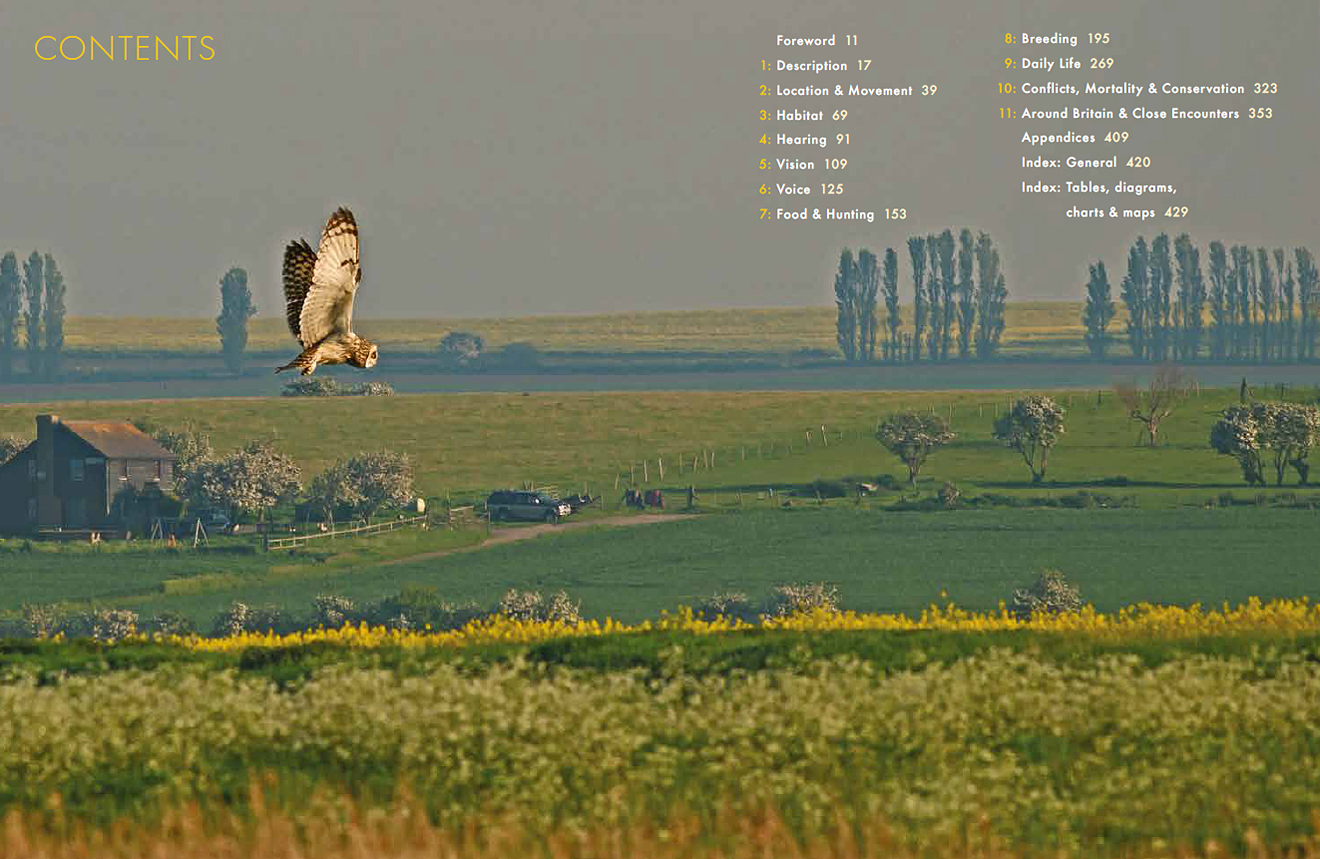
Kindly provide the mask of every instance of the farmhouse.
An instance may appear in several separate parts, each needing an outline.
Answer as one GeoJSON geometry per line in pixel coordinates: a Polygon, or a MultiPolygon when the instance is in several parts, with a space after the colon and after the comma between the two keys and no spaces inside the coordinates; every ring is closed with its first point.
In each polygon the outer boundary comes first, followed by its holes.
{"type": "Polygon", "coordinates": [[[37,439],[0,468],[0,531],[11,532],[40,529],[116,528],[141,517],[143,502],[152,507],[162,492],[172,490],[175,455],[130,423],[98,421],[62,421],[55,414],[37,416],[37,439]]]}

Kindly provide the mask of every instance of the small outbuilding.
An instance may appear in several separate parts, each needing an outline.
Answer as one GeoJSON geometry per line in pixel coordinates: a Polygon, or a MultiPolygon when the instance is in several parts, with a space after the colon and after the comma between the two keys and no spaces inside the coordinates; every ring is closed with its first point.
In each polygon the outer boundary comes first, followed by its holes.
{"type": "Polygon", "coordinates": [[[9,533],[47,529],[114,529],[153,513],[161,494],[173,490],[176,456],[131,423],[104,421],[63,421],[55,414],[37,416],[37,439],[0,467],[0,530],[9,533]]]}

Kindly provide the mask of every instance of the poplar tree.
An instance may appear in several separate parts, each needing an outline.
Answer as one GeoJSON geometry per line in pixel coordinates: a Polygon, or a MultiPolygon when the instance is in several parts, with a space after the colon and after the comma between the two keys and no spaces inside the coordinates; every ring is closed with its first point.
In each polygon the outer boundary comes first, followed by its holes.
{"type": "Polygon", "coordinates": [[[1167,234],[1161,233],[1151,242],[1150,251],[1149,299],[1151,311],[1148,315],[1151,330],[1152,358],[1161,361],[1167,360],[1171,337],[1171,304],[1170,300],[1172,273],[1169,238],[1167,234]]]}
{"type": "Polygon", "coordinates": [[[1210,245],[1209,271],[1210,287],[1209,293],[1210,309],[1213,322],[1213,331],[1210,349],[1212,360],[1223,360],[1227,354],[1229,328],[1231,324],[1227,299],[1227,261],[1225,247],[1221,241],[1213,241],[1210,245]]]}
{"type": "Polygon", "coordinates": [[[876,338],[879,326],[878,317],[879,270],[878,261],[875,255],[867,249],[862,249],[858,255],[857,277],[855,291],[858,310],[858,361],[871,362],[875,359],[876,338]]]}
{"type": "Polygon", "coordinates": [[[1228,285],[1231,331],[1229,357],[1233,359],[1243,358],[1248,306],[1244,268],[1240,246],[1234,246],[1229,249],[1231,265],[1228,277],[1228,285]]]}
{"type": "Polygon", "coordinates": [[[21,311],[21,289],[17,258],[13,252],[8,252],[0,260],[0,377],[7,381],[12,378],[12,360],[17,347],[18,322],[21,311]]]}
{"type": "Polygon", "coordinates": [[[41,336],[41,314],[44,285],[42,257],[34,250],[24,264],[24,285],[27,301],[27,308],[24,315],[26,355],[28,373],[35,377],[40,373],[42,341],[41,336]]]}
{"type": "Polygon", "coordinates": [[[1314,256],[1306,247],[1295,248],[1296,272],[1300,314],[1300,326],[1298,352],[1300,358],[1309,359],[1315,358],[1317,326],[1317,303],[1320,299],[1320,271],[1317,271],[1314,256]]]}
{"type": "Polygon", "coordinates": [[[1089,267],[1090,277],[1087,288],[1087,298],[1082,320],[1086,328],[1085,340],[1093,358],[1100,359],[1105,358],[1109,337],[1106,329],[1116,314],[1116,306],[1112,300],[1111,289],[1103,261],[1099,261],[1089,267]]]}
{"type": "Polygon", "coordinates": [[[217,319],[217,330],[220,336],[223,358],[230,370],[236,373],[241,370],[248,337],[248,321],[257,311],[252,302],[252,296],[247,281],[247,273],[243,268],[234,267],[229,270],[220,281],[221,301],[221,311],[217,319]]]}
{"type": "Polygon", "coordinates": [[[1177,301],[1174,317],[1178,332],[1177,343],[1177,353],[1180,358],[1194,360],[1198,357],[1202,338],[1205,292],[1200,265],[1199,250],[1185,232],[1175,240],[1175,254],[1178,286],[1177,301]]]}
{"type": "Polygon", "coordinates": [[[857,355],[857,329],[858,323],[855,296],[855,283],[857,275],[857,267],[850,249],[844,248],[841,252],[834,285],[837,311],[836,326],[836,340],[845,360],[850,363],[855,362],[857,355]]]}
{"type": "Polygon", "coordinates": [[[59,271],[52,255],[47,253],[44,260],[45,298],[43,313],[45,340],[44,366],[47,378],[53,380],[58,378],[64,342],[64,319],[66,310],[64,301],[66,288],[63,276],[59,271]]]}
{"type": "Polygon", "coordinates": [[[886,312],[886,325],[888,337],[885,349],[887,359],[895,362],[899,357],[899,334],[901,323],[898,283],[898,258],[892,247],[886,249],[883,266],[883,278],[886,312]]]}
{"type": "Polygon", "coordinates": [[[958,291],[958,348],[959,358],[968,359],[971,353],[976,307],[974,299],[974,239],[970,230],[965,228],[960,231],[959,238],[958,265],[959,276],[958,291]]]}
{"type": "Polygon", "coordinates": [[[1279,280],[1281,296],[1282,333],[1283,343],[1281,358],[1290,361],[1296,357],[1295,286],[1291,262],[1287,261],[1285,251],[1281,248],[1274,249],[1275,270],[1279,280]]]}
{"type": "Polygon", "coordinates": [[[1000,256],[987,232],[979,232],[975,248],[977,271],[976,301],[978,314],[976,333],[976,355],[983,359],[992,357],[998,350],[1005,325],[1004,315],[1007,295],[1005,280],[1000,270],[1000,256]]]}
{"type": "Polygon", "coordinates": [[[939,349],[939,360],[947,360],[953,339],[952,331],[956,313],[956,243],[951,229],[946,229],[938,236],[937,245],[941,275],[941,319],[939,349]]]}
{"type": "Polygon", "coordinates": [[[926,243],[929,271],[927,282],[927,304],[930,325],[927,337],[927,355],[931,361],[937,360],[939,356],[939,346],[942,336],[941,326],[942,316],[941,296],[942,288],[942,279],[940,273],[939,244],[938,237],[934,234],[928,234],[926,243]]]}
{"type": "Polygon", "coordinates": [[[1130,347],[1135,358],[1146,359],[1148,347],[1149,251],[1144,238],[1140,236],[1129,251],[1128,270],[1121,287],[1121,297],[1128,312],[1127,327],[1130,347]]]}
{"type": "Polygon", "coordinates": [[[1270,267],[1269,252],[1261,246],[1257,251],[1257,256],[1259,275],[1259,293],[1261,312],[1260,349],[1260,357],[1263,362],[1273,360],[1275,347],[1272,335],[1273,321],[1276,315],[1277,298],[1274,275],[1270,267]]]}
{"type": "Polygon", "coordinates": [[[907,240],[911,260],[914,291],[914,332],[909,356],[913,361],[920,358],[922,339],[926,323],[926,305],[924,289],[924,282],[926,255],[926,241],[920,237],[912,237],[907,240]]]}

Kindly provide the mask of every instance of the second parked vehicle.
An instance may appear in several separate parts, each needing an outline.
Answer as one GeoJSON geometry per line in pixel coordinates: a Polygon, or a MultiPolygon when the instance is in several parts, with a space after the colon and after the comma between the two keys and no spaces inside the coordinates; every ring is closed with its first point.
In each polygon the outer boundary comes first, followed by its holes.
{"type": "Polygon", "coordinates": [[[490,495],[486,503],[489,514],[492,520],[556,521],[572,512],[570,505],[563,501],[557,501],[544,491],[495,491],[490,495]]]}

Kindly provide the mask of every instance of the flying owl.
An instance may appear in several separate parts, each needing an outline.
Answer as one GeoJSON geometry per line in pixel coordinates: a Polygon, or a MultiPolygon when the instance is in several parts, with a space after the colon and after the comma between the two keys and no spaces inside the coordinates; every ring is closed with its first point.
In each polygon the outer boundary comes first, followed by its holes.
{"type": "Polygon", "coordinates": [[[352,332],[353,303],[360,279],[358,227],[351,212],[342,206],[332,214],[326,224],[316,253],[303,239],[290,243],[285,250],[282,274],[288,325],[304,349],[291,363],[278,368],[275,372],[297,368],[304,375],[312,374],[318,365],[348,363],[360,368],[371,368],[377,363],[378,351],[375,344],[352,332]]]}

